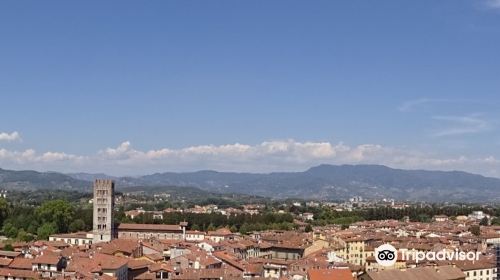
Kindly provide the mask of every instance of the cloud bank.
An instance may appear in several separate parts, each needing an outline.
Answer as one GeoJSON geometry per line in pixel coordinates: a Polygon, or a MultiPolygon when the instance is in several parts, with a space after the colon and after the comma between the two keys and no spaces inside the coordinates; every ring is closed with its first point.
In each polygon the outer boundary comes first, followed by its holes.
{"type": "Polygon", "coordinates": [[[465,156],[447,157],[441,157],[431,154],[375,144],[366,144],[351,146],[343,143],[317,142],[300,142],[292,139],[267,141],[253,145],[239,143],[220,145],[201,145],[175,149],[164,148],[148,150],[141,150],[135,149],[130,141],[125,141],[115,147],[106,148],[89,155],[77,155],[51,151],[40,153],[32,149],[21,151],[16,151],[0,148],[0,164],[1,168],[47,170],[66,172],[83,172],[106,173],[113,175],[137,175],[171,171],[191,171],[209,169],[222,171],[251,172],[297,171],[306,169],[312,166],[325,163],[334,164],[382,164],[397,168],[414,169],[449,170],[463,170],[491,176],[499,177],[500,161],[492,156],[481,158],[470,158],[465,156]]]}
{"type": "Polygon", "coordinates": [[[1,132],[0,133],[0,141],[5,141],[9,142],[22,140],[20,134],[16,131],[15,131],[11,133],[1,132]]]}

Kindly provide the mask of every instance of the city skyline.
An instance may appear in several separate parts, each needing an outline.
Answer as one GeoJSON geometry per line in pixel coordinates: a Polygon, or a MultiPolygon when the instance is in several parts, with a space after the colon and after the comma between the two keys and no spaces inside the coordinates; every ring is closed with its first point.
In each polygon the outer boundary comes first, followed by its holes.
{"type": "Polygon", "coordinates": [[[6,169],[30,169],[46,171],[107,173],[113,175],[138,175],[169,171],[192,171],[204,169],[249,172],[297,171],[319,164],[380,164],[407,169],[462,170],[500,178],[499,89],[499,38],[500,6],[497,1],[463,1],[421,1],[402,4],[396,0],[377,3],[317,1],[314,5],[293,1],[238,3],[233,1],[207,2],[151,2],[146,5],[136,5],[131,2],[112,2],[87,5],[58,1],[28,5],[14,2],[0,4],[0,32],[4,41],[0,46],[0,98],[0,167],[6,169]]]}

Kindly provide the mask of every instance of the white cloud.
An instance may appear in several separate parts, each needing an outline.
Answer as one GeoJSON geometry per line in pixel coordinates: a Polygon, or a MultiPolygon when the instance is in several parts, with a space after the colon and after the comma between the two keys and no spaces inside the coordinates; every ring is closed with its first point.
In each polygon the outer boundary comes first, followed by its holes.
{"type": "Polygon", "coordinates": [[[488,121],[481,118],[477,115],[463,116],[436,116],[432,118],[435,120],[442,121],[447,123],[448,125],[444,128],[434,133],[433,136],[437,137],[458,135],[467,134],[471,134],[478,133],[490,130],[491,126],[488,121]]]}
{"type": "Polygon", "coordinates": [[[290,139],[267,141],[253,145],[239,143],[220,145],[205,145],[193,146],[177,149],[163,148],[143,151],[135,149],[129,141],[125,141],[117,146],[104,149],[92,155],[76,155],[52,151],[40,153],[32,149],[27,149],[23,151],[12,151],[0,148],[0,164],[3,168],[49,170],[68,172],[101,172],[117,175],[135,175],[171,171],[191,171],[205,169],[211,169],[225,171],[258,172],[291,171],[304,170],[312,166],[325,163],[334,164],[382,164],[397,168],[447,170],[463,170],[487,175],[500,177],[500,160],[492,156],[479,157],[475,158],[458,155],[454,157],[449,157],[375,144],[366,144],[350,146],[343,143],[317,142],[312,141],[302,142],[290,139]]]}
{"type": "Polygon", "coordinates": [[[13,163],[22,165],[26,164],[30,167],[30,164],[38,163],[43,164],[48,164],[56,162],[63,162],[76,163],[85,159],[87,157],[69,154],[58,152],[46,152],[41,154],[37,153],[34,149],[27,149],[23,151],[11,151],[4,149],[0,149],[0,164],[6,164],[13,163]]]}
{"type": "Polygon", "coordinates": [[[104,157],[111,159],[117,159],[129,156],[135,151],[131,149],[131,143],[128,141],[126,141],[121,143],[118,147],[114,148],[108,148],[103,151],[101,151],[98,153],[104,157]]]}
{"type": "Polygon", "coordinates": [[[69,161],[67,160],[75,161],[79,161],[83,159],[84,159],[84,157],[75,155],[58,152],[45,152],[40,157],[39,155],[38,160],[44,162],[65,161],[69,161]]]}
{"type": "Polygon", "coordinates": [[[16,131],[15,131],[11,133],[10,134],[5,132],[0,132],[0,141],[6,141],[10,142],[13,141],[17,141],[21,140],[21,138],[20,134],[16,131]]]}

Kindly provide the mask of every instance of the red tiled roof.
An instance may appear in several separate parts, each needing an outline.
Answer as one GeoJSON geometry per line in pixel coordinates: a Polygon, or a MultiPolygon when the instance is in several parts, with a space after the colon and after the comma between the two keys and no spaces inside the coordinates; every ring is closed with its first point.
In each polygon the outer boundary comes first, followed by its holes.
{"type": "Polygon", "coordinates": [[[156,263],[149,266],[149,271],[152,272],[164,271],[173,272],[174,270],[170,265],[163,263],[156,263]]]}
{"type": "Polygon", "coordinates": [[[199,279],[243,279],[241,273],[237,271],[232,270],[220,269],[184,269],[180,275],[172,275],[172,279],[184,280],[199,279]]]}
{"type": "Polygon", "coordinates": [[[101,270],[97,262],[94,261],[94,260],[87,257],[76,257],[71,260],[68,265],[66,269],[66,271],[71,272],[73,272],[85,274],[91,274],[96,272],[100,272],[101,270]]]}
{"type": "Polygon", "coordinates": [[[98,243],[98,245],[96,245],[101,247],[101,252],[105,254],[109,254],[111,255],[116,253],[117,252],[122,252],[127,254],[131,254],[140,247],[140,246],[137,240],[119,239],[115,239],[108,243],[98,243]]]}
{"type": "Polygon", "coordinates": [[[214,256],[224,262],[237,269],[241,271],[244,271],[245,269],[243,266],[234,255],[232,255],[227,252],[214,252],[213,255],[214,256]]]}
{"type": "Polygon", "coordinates": [[[146,272],[143,273],[135,277],[134,279],[139,280],[155,280],[156,278],[156,273],[146,272]]]}
{"type": "Polygon", "coordinates": [[[209,230],[208,235],[215,236],[225,236],[232,235],[232,233],[229,229],[225,228],[221,228],[214,231],[210,231],[209,230]]]}
{"type": "Polygon", "coordinates": [[[5,267],[9,265],[13,260],[14,259],[4,258],[0,258],[0,266],[5,267]]]}
{"type": "Polygon", "coordinates": [[[124,258],[118,257],[102,254],[96,253],[92,258],[98,265],[104,269],[108,269],[112,270],[117,269],[127,264],[128,260],[124,258]]]}
{"type": "Polygon", "coordinates": [[[21,252],[5,251],[0,251],[0,256],[8,257],[10,258],[14,258],[20,255],[21,253],[21,252]]]}
{"type": "Polygon", "coordinates": [[[37,264],[47,264],[56,265],[58,262],[59,264],[60,257],[55,255],[48,254],[44,254],[44,255],[37,256],[32,262],[32,263],[37,264]]]}
{"type": "Polygon", "coordinates": [[[155,261],[162,261],[164,259],[163,255],[156,253],[152,253],[154,254],[145,254],[144,256],[150,260],[155,261]]]}
{"type": "Polygon", "coordinates": [[[308,279],[311,280],[352,280],[354,279],[352,273],[349,269],[312,269],[308,271],[308,279]]]}
{"type": "Polygon", "coordinates": [[[142,259],[132,259],[128,261],[128,265],[129,269],[138,269],[147,267],[152,264],[152,262],[148,260],[142,259]]]}
{"type": "Polygon", "coordinates": [[[37,274],[34,272],[30,270],[21,270],[4,268],[0,268],[0,276],[5,277],[24,278],[33,279],[37,279],[39,278],[37,274]]]}
{"type": "Polygon", "coordinates": [[[16,269],[20,269],[31,270],[32,268],[32,259],[29,259],[21,257],[17,257],[13,259],[13,261],[9,264],[9,268],[16,269]]]}

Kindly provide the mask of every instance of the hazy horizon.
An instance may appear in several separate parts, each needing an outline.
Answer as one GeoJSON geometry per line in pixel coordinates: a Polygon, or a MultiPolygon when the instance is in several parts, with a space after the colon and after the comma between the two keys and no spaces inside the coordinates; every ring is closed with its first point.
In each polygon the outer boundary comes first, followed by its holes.
{"type": "Polygon", "coordinates": [[[257,175],[279,173],[290,173],[305,172],[313,168],[326,165],[329,166],[379,166],[386,167],[390,169],[408,171],[421,171],[454,172],[465,172],[474,175],[478,175],[490,178],[495,178],[500,179],[500,177],[489,176],[467,171],[453,169],[447,170],[416,168],[398,168],[380,164],[329,164],[324,163],[312,166],[305,169],[289,170],[254,172],[250,171],[228,170],[204,169],[182,170],[177,171],[169,170],[159,170],[148,173],[138,174],[130,174],[126,173],[122,174],[118,174],[99,172],[74,171],[70,172],[66,172],[51,170],[22,169],[8,169],[0,167],[0,169],[12,171],[34,171],[42,173],[58,173],[68,175],[76,175],[80,174],[93,175],[103,175],[111,177],[127,177],[136,178],[150,175],[166,173],[173,173],[182,174],[202,172],[232,173],[253,174],[257,175]]]}

